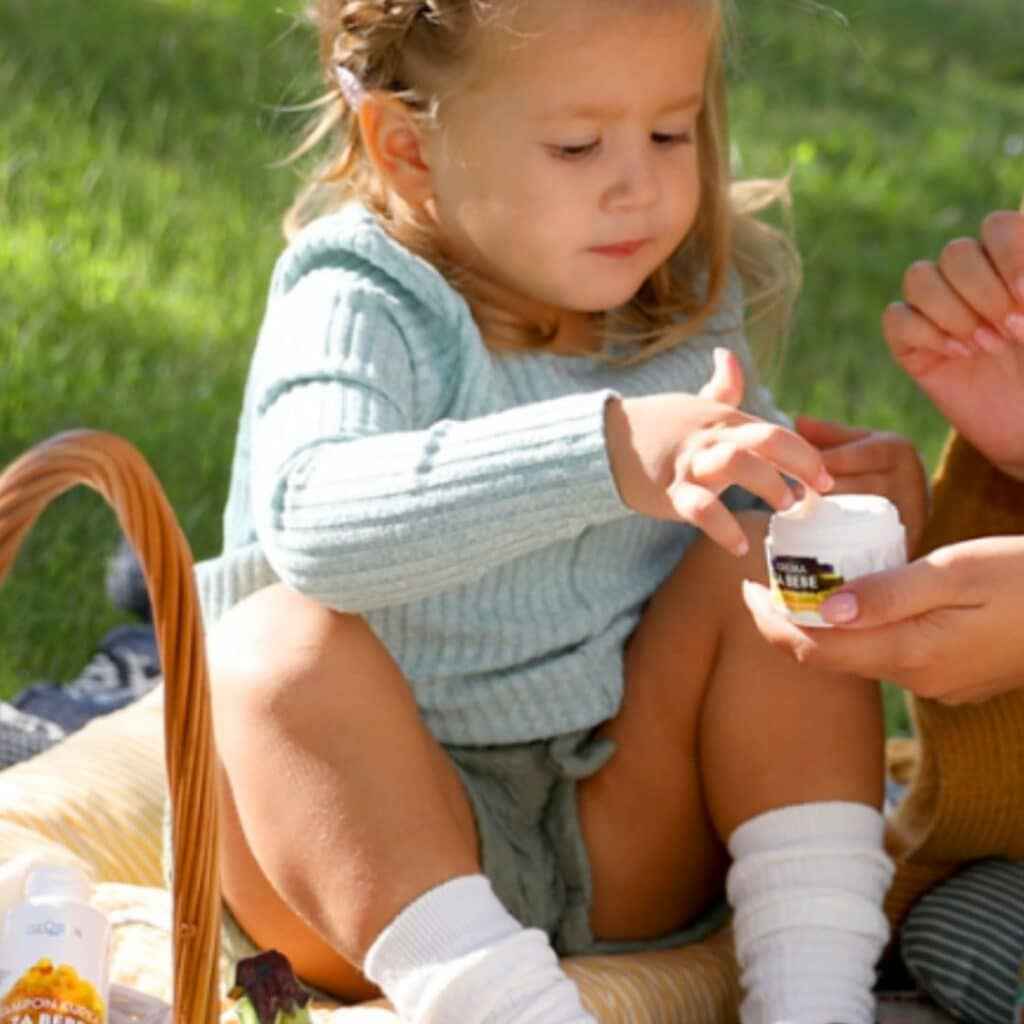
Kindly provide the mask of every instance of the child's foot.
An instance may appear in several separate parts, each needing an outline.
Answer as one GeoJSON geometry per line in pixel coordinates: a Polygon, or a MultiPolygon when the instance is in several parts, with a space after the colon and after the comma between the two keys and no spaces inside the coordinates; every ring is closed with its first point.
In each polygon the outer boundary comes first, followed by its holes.
{"type": "Polygon", "coordinates": [[[440,1024],[597,1024],[582,1006],[576,986],[563,971],[543,931],[524,928],[504,909],[484,875],[459,876],[430,890],[404,909],[374,942],[363,965],[366,975],[381,987],[406,1023],[427,1021],[440,1024]]]}

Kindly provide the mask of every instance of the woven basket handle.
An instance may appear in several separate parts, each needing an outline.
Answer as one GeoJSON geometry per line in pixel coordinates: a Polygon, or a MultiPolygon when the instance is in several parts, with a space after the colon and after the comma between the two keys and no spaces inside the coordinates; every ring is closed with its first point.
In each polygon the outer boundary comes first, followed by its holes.
{"type": "Polygon", "coordinates": [[[0,475],[0,583],[5,578],[30,527],[52,500],[79,483],[96,490],[113,508],[142,565],[152,605],[165,681],[166,763],[173,818],[174,880],[174,1024],[215,1024],[220,1015],[218,978],[220,911],[218,856],[218,812],[207,670],[190,549],[157,478],[140,453],[124,439],[97,431],[75,431],[55,436],[29,450],[0,475]]]}

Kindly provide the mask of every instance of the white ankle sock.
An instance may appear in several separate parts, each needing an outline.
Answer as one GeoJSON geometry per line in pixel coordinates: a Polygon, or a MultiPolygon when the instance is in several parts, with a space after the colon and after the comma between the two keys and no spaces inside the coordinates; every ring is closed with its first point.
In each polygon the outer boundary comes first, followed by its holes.
{"type": "Polygon", "coordinates": [[[874,1018],[875,965],[890,932],[880,906],[892,877],[892,863],[882,848],[883,818],[879,812],[863,803],[829,802],[789,806],[761,814],[738,827],[728,841],[734,862],[727,879],[728,898],[734,909],[734,936],[745,996],[741,1009],[741,1024],[774,1024],[784,1021],[800,1024],[871,1024],[874,1018]]]}
{"type": "Polygon", "coordinates": [[[363,967],[366,976],[380,986],[406,1024],[595,1024],[594,1018],[583,1009],[576,986],[562,970],[545,934],[537,929],[525,929],[504,909],[484,875],[459,876],[425,893],[406,908],[379,935],[368,952],[363,967]]]}

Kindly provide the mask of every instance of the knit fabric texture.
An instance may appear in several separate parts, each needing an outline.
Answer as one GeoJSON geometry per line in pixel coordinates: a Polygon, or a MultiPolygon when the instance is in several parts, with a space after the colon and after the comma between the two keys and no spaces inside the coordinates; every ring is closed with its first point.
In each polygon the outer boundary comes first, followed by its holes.
{"type": "MultiPolygon", "coordinates": [[[[635,515],[622,502],[610,470],[604,430],[605,406],[610,397],[699,390],[711,376],[713,348],[728,347],[738,354],[746,371],[745,409],[772,421],[787,422],[760,385],[742,330],[742,295],[737,281],[701,335],[643,364],[623,366],[598,357],[496,352],[486,346],[465,302],[436,269],[392,240],[365,210],[354,205],[312,224],[285,250],[273,274],[268,306],[248,378],[225,517],[224,555],[199,567],[200,592],[207,626],[247,594],[278,580],[333,609],[363,615],[399,664],[434,735],[443,742],[473,745],[528,741],[590,727],[615,714],[622,695],[622,648],[645,604],[697,534],[693,527],[635,515]]],[[[725,497],[733,509],[755,505],[754,497],[734,487],[725,497]]]]}

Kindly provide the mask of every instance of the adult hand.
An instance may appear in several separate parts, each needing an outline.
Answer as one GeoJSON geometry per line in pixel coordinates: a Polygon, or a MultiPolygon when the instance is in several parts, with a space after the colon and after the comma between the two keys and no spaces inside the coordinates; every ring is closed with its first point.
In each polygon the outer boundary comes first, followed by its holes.
{"type": "Polygon", "coordinates": [[[656,518],[680,520],[693,523],[717,543],[736,554],[745,554],[749,543],[739,523],[717,497],[731,485],[738,484],[779,510],[790,507],[796,499],[784,477],[794,477],[819,490],[830,490],[832,483],[818,451],[793,431],[738,410],[743,391],[743,372],[736,355],[725,349],[715,349],[715,373],[698,395],[674,393],[609,401],[606,413],[606,430],[610,467],[623,501],[635,511],[656,518]]]}
{"type": "Polygon", "coordinates": [[[1024,604],[1024,537],[988,537],[945,546],[903,567],[854,579],[824,603],[821,612],[837,629],[803,628],[787,620],[765,587],[747,581],[742,594],[760,632],[773,645],[788,649],[798,662],[892,681],[920,696],[951,704],[980,701],[1024,684],[1024,634],[1020,615],[1024,604]]]}
{"type": "Polygon", "coordinates": [[[980,239],[960,238],[945,246],[937,262],[920,261],[908,268],[903,281],[904,302],[891,304],[883,315],[883,331],[893,355],[952,424],[1000,470],[1018,479],[1024,479],[1024,322],[1024,215],[1007,211],[990,214],[983,223],[980,239]]]}
{"type": "Polygon", "coordinates": [[[906,530],[908,551],[914,551],[923,531],[928,511],[929,497],[927,475],[919,454],[911,442],[898,434],[854,427],[800,415],[796,420],[796,430],[822,452],[825,467],[835,480],[834,494],[846,493],[878,494],[888,498],[898,507],[901,520],[906,530]]]}

